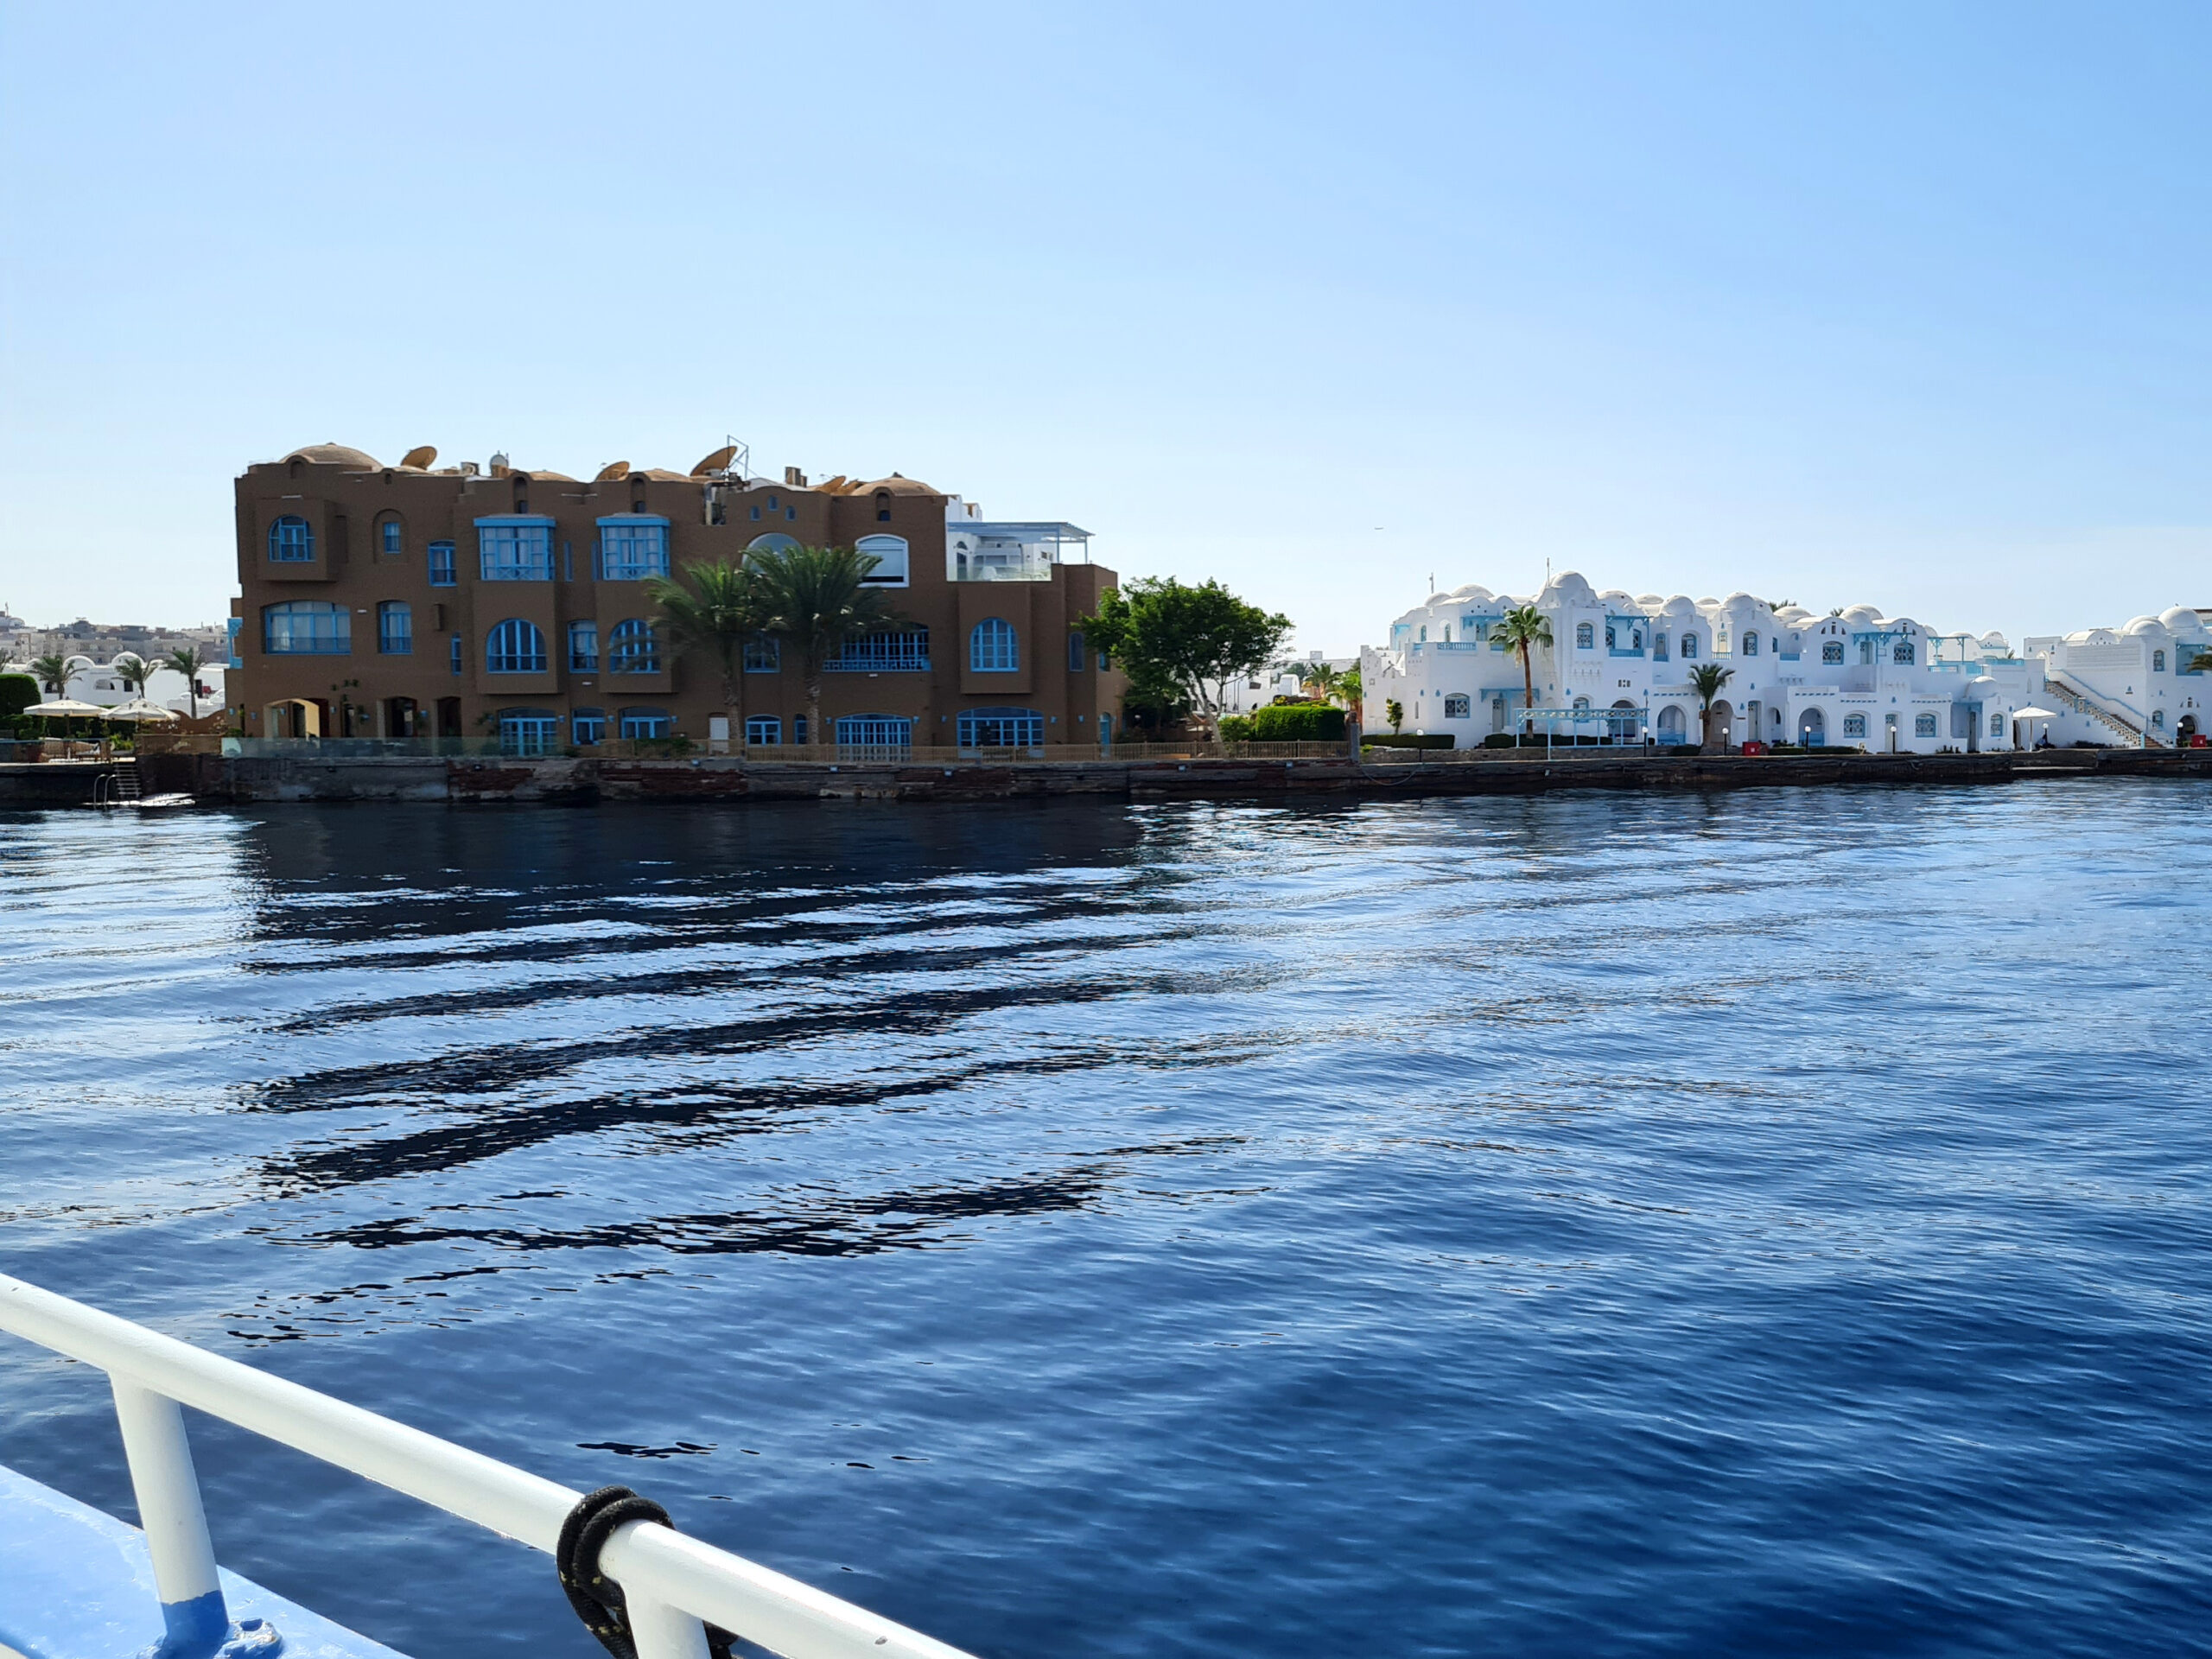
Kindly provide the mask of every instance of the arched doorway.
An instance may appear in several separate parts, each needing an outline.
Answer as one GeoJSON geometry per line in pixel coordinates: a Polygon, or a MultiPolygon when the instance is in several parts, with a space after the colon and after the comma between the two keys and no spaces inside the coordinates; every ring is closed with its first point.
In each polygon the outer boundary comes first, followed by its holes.
{"type": "Polygon", "coordinates": [[[1660,745],[1669,747],[1682,745],[1686,740],[1687,720],[1682,709],[1679,705],[1669,704],[1662,708],[1657,717],[1657,740],[1660,745]]]}
{"type": "Polygon", "coordinates": [[[384,701],[385,736],[396,739],[407,739],[424,734],[419,725],[422,712],[415,698],[405,696],[392,696],[384,701]]]}
{"type": "Polygon", "coordinates": [[[1619,699],[1611,707],[1613,712],[1607,717],[1607,735],[1610,741],[1617,746],[1637,743],[1639,735],[1637,703],[1628,699],[1619,699]]]}
{"type": "Polygon", "coordinates": [[[1705,744],[1709,750],[1724,751],[1732,746],[1733,739],[1734,709],[1727,699],[1719,699],[1712,703],[1705,727],[1705,744]]]}
{"type": "Polygon", "coordinates": [[[264,734],[268,737],[287,739],[320,738],[325,731],[325,709],[320,700],[292,699],[269,704],[264,712],[264,734]]]}
{"type": "Polygon", "coordinates": [[[1800,739],[1804,747],[1808,748],[1825,747],[1826,734],[1824,712],[1818,708],[1808,708],[1800,716],[1800,739]]]}

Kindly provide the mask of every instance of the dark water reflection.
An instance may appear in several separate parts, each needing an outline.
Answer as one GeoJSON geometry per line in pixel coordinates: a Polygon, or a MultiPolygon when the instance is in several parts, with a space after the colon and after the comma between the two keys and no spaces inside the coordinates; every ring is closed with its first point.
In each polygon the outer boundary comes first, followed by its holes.
{"type": "MultiPolygon", "coordinates": [[[[2212,791],[2196,785],[2051,784],[2036,789],[1485,802],[1308,811],[1092,805],[539,812],[300,809],[126,825],[67,813],[0,821],[12,968],[0,1039],[0,1266],[583,1486],[629,1479],[699,1532],[985,1654],[2183,1652],[2204,1643],[2208,1322],[2202,940],[2212,791]]],[[[590,1653],[538,1559],[213,1425],[196,1428],[226,1561],[415,1654],[590,1653]]],[[[0,1346],[0,1459],[127,1514],[127,1485],[95,1378],[0,1346]]]]}

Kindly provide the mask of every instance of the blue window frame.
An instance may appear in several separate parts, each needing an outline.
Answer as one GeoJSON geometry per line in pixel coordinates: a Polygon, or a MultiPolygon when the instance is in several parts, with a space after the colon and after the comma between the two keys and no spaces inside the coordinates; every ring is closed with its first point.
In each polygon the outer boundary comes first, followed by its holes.
{"type": "Polygon", "coordinates": [[[840,747],[911,747],[912,722],[907,718],[875,714],[837,717],[835,725],[835,741],[840,747]]]}
{"type": "Polygon", "coordinates": [[[595,744],[604,740],[607,724],[604,710],[595,708],[583,708],[574,710],[570,722],[572,740],[578,744],[595,744]]]}
{"type": "Polygon", "coordinates": [[[1844,647],[1840,641],[1833,640],[1823,643],[1821,649],[1821,662],[1827,665],[1841,665],[1844,660],[1844,647]]]}
{"type": "Polygon", "coordinates": [[[412,654],[412,624],[411,606],[404,601],[384,601],[378,606],[378,648],[380,654],[412,654]]]}
{"type": "Polygon", "coordinates": [[[427,550],[427,568],[429,585],[439,587],[456,586],[455,545],[452,541],[437,541],[429,543],[427,550]]]}
{"type": "Polygon", "coordinates": [[[480,542],[480,576],[484,581],[550,581],[554,579],[553,520],[546,518],[517,515],[477,519],[476,524],[480,542]]]}
{"type": "Polygon", "coordinates": [[[226,620],[226,647],[227,666],[231,668],[242,668],[244,664],[240,644],[242,635],[243,618],[232,616],[226,620]]]}
{"type": "Polygon", "coordinates": [[[397,518],[388,517],[380,521],[378,527],[379,551],[384,556],[397,558],[403,555],[404,550],[402,526],[397,518]]]}
{"type": "Polygon", "coordinates": [[[1909,641],[1903,641],[1895,645],[1892,649],[1893,664],[1899,665],[1912,665],[1916,661],[1916,653],[1914,645],[1909,641]]]}
{"type": "Polygon", "coordinates": [[[628,708],[621,710],[620,716],[620,735],[626,740],[667,738],[672,733],[671,719],[664,709],[654,708],[628,708]]]}
{"type": "Polygon", "coordinates": [[[1593,647],[1594,637],[1594,625],[1589,622],[1583,622],[1576,626],[1575,643],[1578,649],[1590,649],[1593,647]]]}
{"type": "Polygon", "coordinates": [[[1697,658],[1699,652],[1698,637],[1693,632],[1684,632],[1680,639],[1680,656],[1682,660],[1692,660],[1697,658]]]}
{"type": "Polygon", "coordinates": [[[634,618],[617,624],[610,635],[607,658],[608,671],[617,673],[653,673],[660,671],[659,641],[652,624],[634,618]]]}
{"type": "Polygon", "coordinates": [[[977,672],[1014,672],[1019,671],[1019,646],[1017,632],[1010,624],[999,618],[988,618],[976,624],[970,635],[970,671],[977,672]]]}
{"type": "Polygon", "coordinates": [[[350,654],[350,613],[343,607],[324,601],[295,601],[263,607],[264,650],[268,654],[350,654]]]}
{"type": "Polygon", "coordinates": [[[743,655],[743,671],[749,673],[778,673],[780,668],[780,642],[776,637],[763,634],[753,636],[746,642],[743,655]]]}
{"type": "Polygon", "coordinates": [[[837,655],[824,664],[827,670],[836,671],[926,671],[931,668],[928,631],[925,627],[902,631],[888,631],[856,636],[846,641],[837,655]]]}
{"type": "Polygon", "coordinates": [[[559,719],[550,711],[538,709],[501,710],[498,720],[501,753],[508,754],[534,755],[545,753],[559,747],[559,719]]]}
{"type": "Polygon", "coordinates": [[[670,573],[670,521],[664,517],[633,514],[603,517],[598,520],[600,535],[596,571],[600,579],[612,581],[638,581],[667,577],[670,573]]]}
{"type": "Polygon", "coordinates": [[[1743,636],[1742,654],[1747,657],[1757,657],[1760,652],[1760,640],[1758,633],[1755,631],[1746,631],[1743,636]]]}
{"type": "Polygon", "coordinates": [[[486,670],[492,673],[543,673],[548,668],[544,634],[532,623],[524,619],[508,619],[496,625],[486,636],[486,670]]]}
{"type": "Polygon", "coordinates": [[[749,716],[746,721],[745,741],[747,746],[779,746],[782,741],[780,719],[773,716],[749,716]]]}
{"type": "Polygon", "coordinates": [[[862,579],[872,586],[906,587],[910,575],[910,545],[906,538],[892,535],[876,534],[860,537],[855,544],[855,553],[875,561],[862,579]]]}
{"type": "Polygon", "coordinates": [[[310,563],[315,557],[314,535],[308,521],[296,515],[284,515],[276,519],[270,526],[268,539],[268,556],[270,563],[310,563]]]}
{"type": "Polygon", "coordinates": [[[449,639],[449,664],[451,672],[457,677],[464,671],[464,645],[461,634],[454,633],[449,639]]]}
{"type": "Polygon", "coordinates": [[[1071,672],[1082,672],[1085,666],[1085,638],[1081,632],[1071,632],[1069,637],[1068,646],[1068,666],[1071,672]]]}
{"type": "Polygon", "coordinates": [[[1038,747],[1044,742],[1044,718],[1038,711],[1018,708],[987,708],[962,711],[956,723],[957,743],[961,748],[1038,747]]]}
{"type": "Polygon", "coordinates": [[[568,631],[568,665],[571,671],[596,671],[599,665],[598,632],[595,620],[573,622],[568,631]]]}
{"type": "Polygon", "coordinates": [[[808,741],[808,728],[806,717],[803,715],[794,716],[792,722],[793,731],[792,741],[795,745],[804,746],[808,741]]]}

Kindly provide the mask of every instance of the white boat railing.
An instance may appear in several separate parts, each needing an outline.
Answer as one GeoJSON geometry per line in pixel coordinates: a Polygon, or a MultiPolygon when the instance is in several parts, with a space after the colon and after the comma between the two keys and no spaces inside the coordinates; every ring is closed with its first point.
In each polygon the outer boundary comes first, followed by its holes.
{"type": "MultiPolygon", "coordinates": [[[[162,1611],[174,1632],[180,1623],[221,1631],[228,1624],[180,1406],[194,1408],[552,1554],[565,1519],[583,1494],[366,1410],[195,1347],[7,1275],[0,1274],[0,1329],[107,1372],[162,1611]]],[[[968,1659],[961,1651],[766,1567],[649,1521],[634,1521],[614,1531],[599,1557],[605,1573],[623,1587],[639,1659],[708,1659],[707,1624],[795,1659],[968,1659]]]]}

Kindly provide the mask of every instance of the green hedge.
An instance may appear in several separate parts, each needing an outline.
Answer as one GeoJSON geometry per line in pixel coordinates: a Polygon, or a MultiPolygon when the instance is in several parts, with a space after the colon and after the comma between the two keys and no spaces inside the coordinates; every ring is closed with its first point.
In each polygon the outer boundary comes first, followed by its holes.
{"type": "Polygon", "coordinates": [[[1420,749],[1454,749],[1457,737],[1451,734],[1396,734],[1383,733],[1380,734],[1363,734],[1362,747],[1370,747],[1420,749]]]}
{"type": "Polygon", "coordinates": [[[1250,741],[1267,742],[1342,742],[1346,735],[1346,713],[1340,708],[1309,703],[1271,706],[1256,710],[1249,719],[1250,741]]]}
{"type": "Polygon", "coordinates": [[[0,675],[0,720],[10,720],[21,714],[23,709],[45,700],[42,690],[35,678],[29,675],[11,673],[0,675]]]}
{"type": "Polygon", "coordinates": [[[1224,742],[1240,742],[1252,741],[1252,721],[1249,716],[1222,716],[1219,721],[1219,734],[1224,742]]]}

